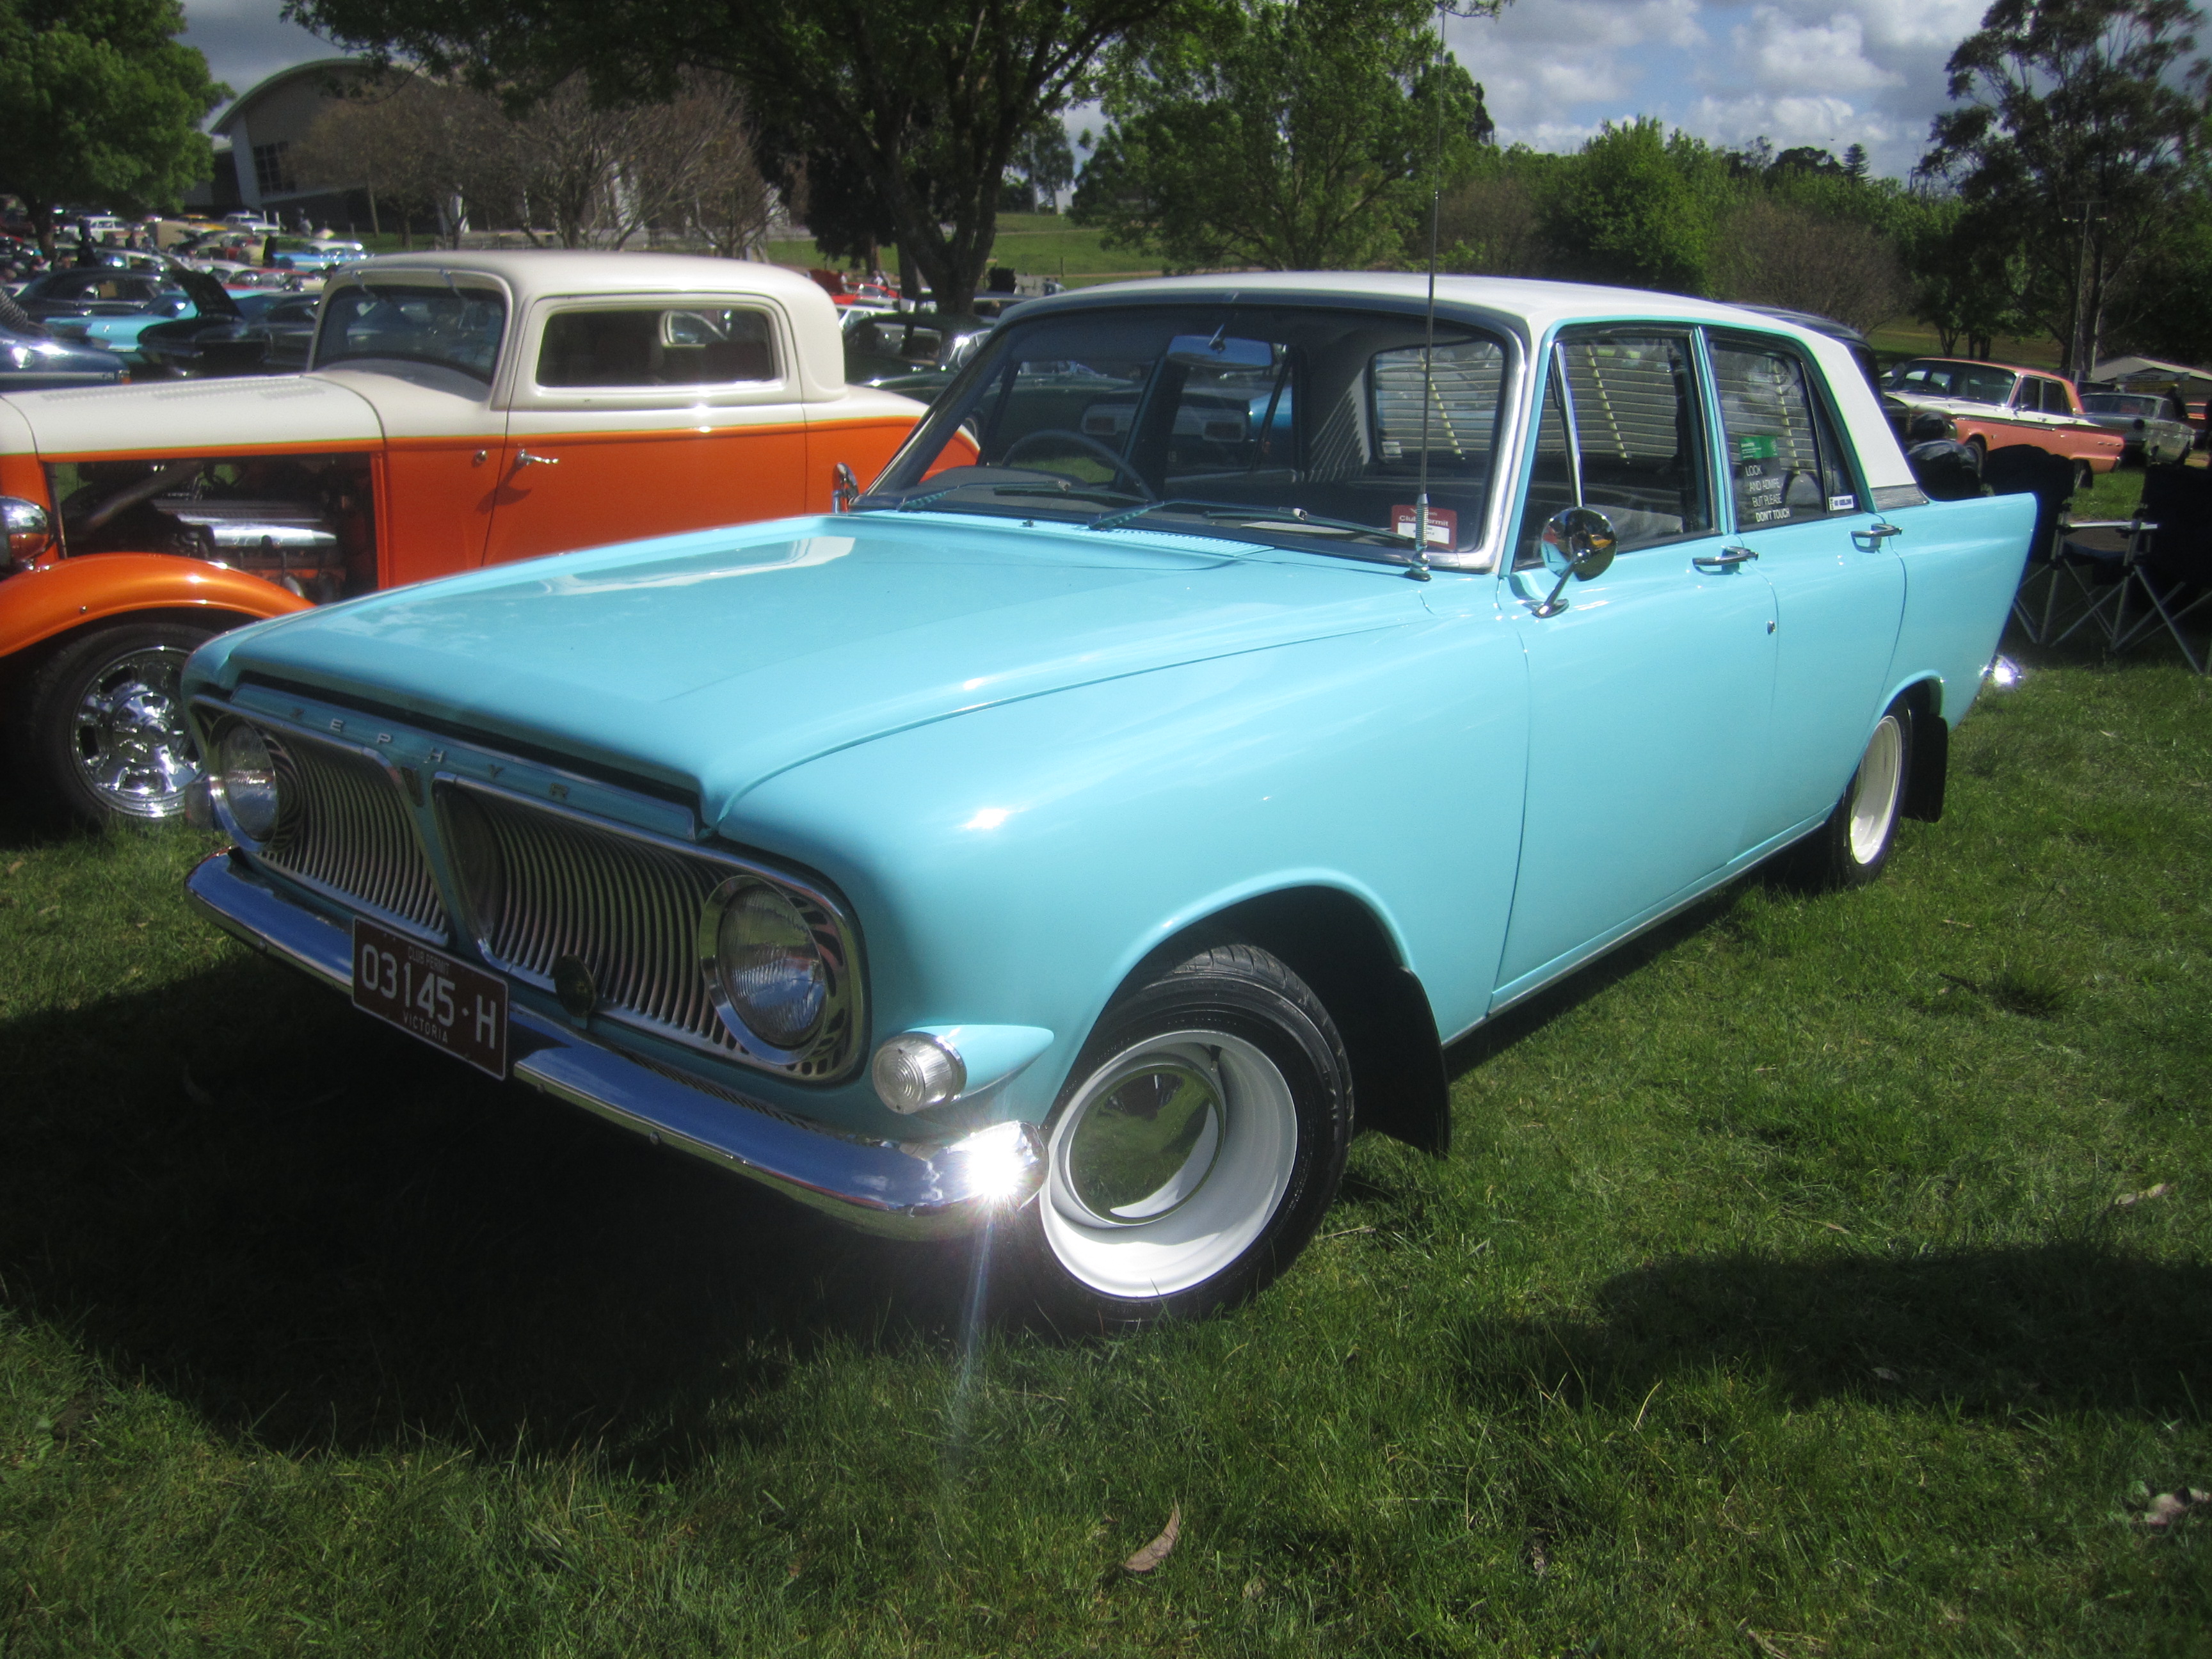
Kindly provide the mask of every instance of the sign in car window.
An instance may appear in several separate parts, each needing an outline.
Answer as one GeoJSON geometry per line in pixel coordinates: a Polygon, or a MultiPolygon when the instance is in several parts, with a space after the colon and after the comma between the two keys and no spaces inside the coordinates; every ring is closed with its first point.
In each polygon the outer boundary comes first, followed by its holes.
{"type": "Polygon", "coordinates": [[[1790,351],[1716,340],[1712,356],[1738,527],[1746,530],[1857,510],[1856,490],[1803,361],[1790,351]]]}

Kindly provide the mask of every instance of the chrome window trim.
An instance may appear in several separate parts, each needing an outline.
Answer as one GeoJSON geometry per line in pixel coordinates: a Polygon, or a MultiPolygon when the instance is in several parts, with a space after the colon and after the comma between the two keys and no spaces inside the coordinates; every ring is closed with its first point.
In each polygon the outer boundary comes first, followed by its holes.
{"type": "Polygon", "coordinates": [[[856,1073],[869,1054],[867,970],[860,929],[848,906],[824,885],[726,848],[670,837],[441,768],[430,775],[430,797],[444,857],[436,864],[449,915],[483,963],[526,986],[552,994],[552,979],[515,965],[494,951],[462,881],[447,801],[456,791],[493,797],[518,809],[560,818],[585,830],[625,839],[672,856],[716,866],[726,873],[710,889],[692,939],[684,942],[704,981],[708,995],[736,1046],[726,1045],[611,1005],[592,1017],[715,1057],[803,1083],[840,1084],[856,1073]],[[837,977],[822,1020],[822,1037],[803,1049],[787,1053],[752,1037],[726,1006],[713,969],[714,932],[720,915],[717,902],[734,878],[758,879],[822,915],[834,928],[845,969],[837,977]],[[850,1048],[817,1076],[799,1076],[802,1068],[820,1055],[827,1038],[842,1026],[850,1048]]]}

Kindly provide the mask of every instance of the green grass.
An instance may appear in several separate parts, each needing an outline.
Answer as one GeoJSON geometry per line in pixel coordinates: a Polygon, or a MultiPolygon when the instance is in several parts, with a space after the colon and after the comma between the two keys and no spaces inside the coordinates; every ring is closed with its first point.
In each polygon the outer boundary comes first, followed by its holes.
{"type": "MultiPolygon", "coordinates": [[[[1023,274],[1064,278],[1069,287],[1081,287],[1130,276],[1159,275],[1161,270],[1157,256],[1139,252],[1109,252],[1102,248],[1102,230],[1076,228],[1062,215],[1000,214],[992,251],[993,259],[1023,274]]],[[[768,246],[769,257],[776,263],[803,268],[836,264],[823,258],[812,240],[771,241],[768,246]]],[[[886,244],[881,252],[885,269],[897,270],[896,245],[886,244]]]]}
{"type": "Polygon", "coordinates": [[[1881,882],[1819,899],[1747,881],[1455,1053],[1457,1150],[1447,1163],[1364,1139],[1324,1237],[1255,1304],[1217,1322],[1099,1343],[963,1327],[964,1255],[872,1243],[525,1092],[487,1085],[235,945],[186,913],[178,880],[209,842],[187,831],[56,842],[0,834],[0,1654],[165,1654],[2056,1655],[2212,1653],[2212,1516],[2154,1533],[2135,1519],[2149,1495],[2212,1485],[2212,927],[2209,687],[2157,655],[2042,663],[1959,732],[1945,821],[1909,826],[1881,882]],[[1147,1579],[1115,1570],[1180,1507],[1181,1544],[1147,1579]]]}

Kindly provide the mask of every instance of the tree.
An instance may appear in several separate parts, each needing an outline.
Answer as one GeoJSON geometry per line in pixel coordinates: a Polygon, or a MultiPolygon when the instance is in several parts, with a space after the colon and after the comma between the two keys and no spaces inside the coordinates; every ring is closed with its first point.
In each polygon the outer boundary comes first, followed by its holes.
{"type": "Polygon", "coordinates": [[[2020,231],[1989,206],[1969,207],[1954,196],[1935,197],[1923,193],[1914,198],[1904,217],[1899,238],[1917,316],[1936,327],[1942,351],[1989,358],[1996,335],[2022,333],[2033,326],[2021,310],[2021,297],[2028,280],[2020,231]]]}
{"type": "Polygon", "coordinates": [[[1108,246],[1152,248],[1178,269],[1224,265],[1285,269],[1359,268],[1402,258],[1434,186],[1464,179],[1492,130],[1479,88],[1442,48],[1426,0],[1217,0],[1175,33],[1117,48],[1100,75],[1107,128],[1074,198],[1076,221],[1106,227],[1108,246]]]}
{"type": "Polygon", "coordinates": [[[1869,333],[1904,310],[1909,293],[1894,242],[1863,223],[1832,217],[1771,191],[1751,194],[1721,219],[1711,271],[1716,297],[1784,307],[1838,319],[1869,333]]]}
{"type": "Polygon", "coordinates": [[[1013,155],[1001,202],[1012,211],[1055,211],[1058,193],[1075,180],[1074,156],[1063,123],[1054,116],[1041,119],[1024,137],[1013,155]]]}
{"type": "Polygon", "coordinates": [[[634,101],[671,94],[686,68],[726,73],[741,84],[781,172],[835,156],[944,308],[967,307],[988,261],[1002,179],[1025,131],[1066,105],[1107,43],[1152,24],[1174,0],[287,0],[286,15],[333,39],[373,52],[403,52],[438,72],[456,71],[520,104],[534,100],[580,70],[600,102],[634,101]]]}
{"type": "Polygon", "coordinates": [[[1547,233],[1565,274],[1586,280],[1692,294],[1707,292],[1715,233],[1720,214],[1731,199],[1729,160],[1684,132],[1664,135],[1656,118],[1644,118],[1624,125],[1607,123],[1562,175],[1547,204],[1547,233]]]}
{"type": "Polygon", "coordinates": [[[0,0],[0,187],[22,199],[42,249],[50,258],[55,252],[53,207],[59,203],[99,204],[118,213],[173,206],[185,187],[212,172],[212,150],[198,125],[229,92],[210,78],[203,54],[176,41],[185,23],[179,0],[0,0]]]}
{"type": "Polygon", "coordinates": [[[2186,0],[1997,0],[1948,61],[1950,96],[1965,103],[1936,117],[1921,173],[1953,184],[1966,207],[2013,228],[2027,266],[2026,309],[2063,344],[2067,372],[2084,374],[2097,359],[2112,308],[2172,222],[2171,204],[2201,181],[2207,62],[2193,57],[2195,9],[2186,0]]]}

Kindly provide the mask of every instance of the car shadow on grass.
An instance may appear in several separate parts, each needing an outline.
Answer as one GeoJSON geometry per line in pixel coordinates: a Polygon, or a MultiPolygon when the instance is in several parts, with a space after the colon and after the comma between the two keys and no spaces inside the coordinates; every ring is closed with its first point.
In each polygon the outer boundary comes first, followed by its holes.
{"type": "Polygon", "coordinates": [[[111,997],[0,1024],[0,1073],[15,1079],[14,1103],[0,1109],[0,1295],[22,1316],[53,1322],[98,1357],[111,1378],[143,1377],[224,1434],[286,1449],[369,1450],[423,1437],[507,1453],[588,1446],[656,1473],[708,1452],[741,1416],[752,1435],[776,1414],[724,1409],[775,1387],[794,1362],[826,1344],[949,1346],[963,1311],[965,1250],[878,1242],[517,1085],[499,1085],[356,1013],[338,997],[271,964],[241,956],[153,994],[111,997]]]}
{"type": "Polygon", "coordinates": [[[1544,1394],[1576,1403],[1634,1412],[1665,1381],[1722,1373],[1765,1382],[1795,1408],[1833,1397],[1948,1409],[1977,1417],[2094,1411],[2157,1419],[2199,1418],[2212,1398],[2212,1332],[2202,1313],[2212,1302],[2212,1264],[2145,1257],[2088,1237],[2059,1243],[1919,1251],[1892,1256],[1840,1251],[1790,1258],[1745,1253],[1680,1257],[1640,1267],[1599,1285],[1585,1312],[1471,1322],[1461,1333],[1462,1376],[1475,1397],[1498,1405],[1544,1394]]]}

